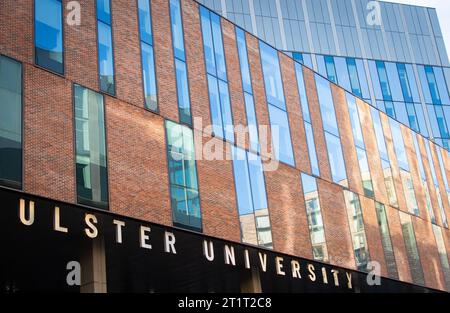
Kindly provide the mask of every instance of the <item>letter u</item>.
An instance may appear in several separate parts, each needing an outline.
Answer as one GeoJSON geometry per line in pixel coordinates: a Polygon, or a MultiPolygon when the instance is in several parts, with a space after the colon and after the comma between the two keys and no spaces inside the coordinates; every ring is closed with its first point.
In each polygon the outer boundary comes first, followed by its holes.
{"type": "Polygon", "coordinates": [[[214,249],[213,242],[211,241],[207,242],[209,241],[204,240],[203,243],[203,249],[204,255],[208,261],[212,262],[214,259],[214,249]]]}
{"type": "Polygon", "coordinates": [[[27,219],[26,215],[26,210],[25,205],[26,207],[26,202],[24,199],[20,199],[20,203],[19,216],[21,223],[27,226],[31,226],[34,222],[35,213],[35,209],[34,202],[32,201],[29,202],[29,206],[28,219],[27,219]]]}

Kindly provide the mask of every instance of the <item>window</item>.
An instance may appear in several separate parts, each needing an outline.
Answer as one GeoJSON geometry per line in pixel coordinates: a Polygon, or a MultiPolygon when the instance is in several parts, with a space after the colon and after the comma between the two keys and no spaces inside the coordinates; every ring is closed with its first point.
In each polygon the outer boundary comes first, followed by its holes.
{"type": "Polygon", "coordinates": [[[376,65],[378,72],[379,79],[383,98],[386,101],[391,101],[393,100],[391,92],[386,69],[384,62],[380,61],[376,61],[376,65]]]}
{"type": "Polygon", "coordinates": [[[372,120],[378,148],[381,160],[381,164],[383,172],[385,184],[386,189],[390,205],[394,207],[398,207],[398,203],[396,194],[392,172],[390,160],[388,154],[384,136],[384,134],[380,117],[380,113],[374,108],[371,108],[371,112],[372,120]]]}
{"type": "Polygon", "coordinates": [[[304,122],[305,131],[308,148],[309,157],[310,161],[312,174],[318,176],[320,175],[320,173],[317,155],[314,138],[313,128],[312,127],[308,101],[304,79],[303,74],[303,67],[299,63],[295,63],[295,67],[298,87],[303,118],[304,122]]]}
{"type": "Polygon", "coordinates": [[[345,187],[348,185],[345,164],[340,139],[337,123],[333,100],[329,81],[316,74],[315,78],[321,113],[325,135],[325,140],[327,145],[328,155],[333,182],[337,183],[345,187]]]}
{"type": "Polygon", "coordinates": [[[364,225],[363,215],[358,195],[350,191],[344,190],[344,194],[347,212],[348,219],[351,233],[356,264],[357,269],[363,271],[367,271],[367,266],[370,260],[364,225]]]}
{"type": "Polygon", "coordinates": [[[171,26],[175,68],[177,88],[177,94],[180,122],[188,125],[192,124],[190,100],[188,78],[184,42],[184,36],[180,0],[170,0],[170,8],[171,26]]]}
{"type": "Polygon", "coordinates": [[[368,163],[367,154],[366,150],[359,117],[358,108],[356,102],[356,98],[347,92],[346,96],[350,119],[352,127],[352,131],[356,149],[359,166],[362,179],[362,183],[364,191],[364,194],[368,197],[374,197],[374,193],[372,180],[368,163]]]}
{"type": "Polygon", "coordinates": [[[309,228],[314,260],[328,262],[328,255],[324,227],[321,210],[319,196],[316,180],[314,177],[302,173],[301,177],[304,197],[309,228]]]}
{"type": "Polygon", "coordinates": [[[257,155],[239,148],[233,147],[233,163],[238,209],[239,217],[241,228],[241,238],[243,243],[257,245],[268,248],[273,248],[271,228],[263,171],[261,158],[257,155]]]}
{"type": "Polygon", "coordinates": [[[382,203],[375,202],[375,206],[377,219],[378,222],[381,239],[383,249],[387,268],[387,271],[390,278],[397,279],[399,278],[395,259],[395,255],[393,249],[386,212],[385,207],[382,203]]]}
{"type": "Polygon", "coordinates": [[[324,57],[328,80],[329,80],[337,84],[338,83],[337,79],[335,66],[334,62],[334,58],[331,56],[326,56],[324,57]]]}
{"type": "Polygon", "coordinates": [[[393,143],[395,150],[400,171],[401,178],[407,206],[410,213],[419,216],[419,210],[416,198],[412,179],[402,134],[401,129],[400,123],[390,118],[391,134],[392,132],[393,143]]]}
{"type": "Polygon", "coordinates": [[[423,285],[425,284],[423,272],[416,240],[413,226],[411,216],[405,213],[399,211],[400,219],[402,230],[404,240],[412,279],[415,284],[423,285]]]}
{"type": "Polygon", "coordinates": [[[438,104],[438,105],[442,104],[440,96],[436,79],[434,74],[433,67],[429,66],[425,66],[425,73],[428,84],[428,85],[430,92],[433,105],[434,104],[438,104]]]}
{"type": "Polygon", "coordinates": [[[77,201],[81,204],[97,207],[104,209],[108,209],[108,182],[105,131],[104,110],[103,96],[100,94],[78,85],[74,85],[75,108],[76,146],[76,169],[77,191],[77,201]]]}
{"type": "Polygon", "coordinates": [[[436,219],[434,213],[433,207],[432,206],[431,199],[428,186],[427,179],[424,167],[424,165],[421,153],[419,147],[417,135],[418,137],[418,135],[411,131],[411,135],[413,139],[414,147],[416,153],[416,157],[418,162],[418,171],[420,174],[421,179],[422,183],[422,188],[425,195],[425,199],[427,210],[429,214],[430,219],[432,223],[436,223],[436,219]]]}
{"type": "Polygon", "coordinates": [[[156,80],[153,45],[152,24],[151,15],[150,0],[138,0],[139,23],[141,46],[142,70],[143,83],[144,89],[145,107],[150,110],[154,111],[158,110],[156,80]]]}
{"type": "Polygon", "coordinates": [[[0,184],[19,189],[22,187],[22,67],[21,63],[15,61],[9,58],[0,55],[0,184]]]}
{"type": "Polygon", "coordinates": [[[425,140],[425,146],[427,154],[427,157],[433,180],[435,188],[435,191],[439,208],[440,213],[442,222],[445,227],[448,227],[448,224],[445,212],[443,205],[439,184],[436,173],[435,168],[434,162],[432,157],[430,143],[428,140],[425,140]]]}
{"type": "Polygon", "coordinates": [[[248,59],[248,55],[246,42],[245,33],[242,29],[236,27],[236,37],[239,57],[242,80],[244,94],[246,115],[249,133],[250,145],[250,149],[255,152],[260,152],[257,119],[254,104],[253,91],[250,70],[248,59]]]}
{"type": "Polygon", "coordinates": [[[450,269],[449,262],[445,245],[441,228],[440,227],[436,225],[432,225],[434,235],[436,240],[439,256],[441,261],[441,265],[447,290],[450,290],[450,269]]]}
{"type": "Polygon", "coordinates": [[[34,32],[35,42],[35,60],[36,64],[54,72],[61,74],[65,73],[64,72],[63,36],[62,15],[63,12],[61,0],[35,0],[35,28],[34,32]]]}
{"type": "Polygon", "coordinates": [[[112,39],[111,13],[110,10],[110,0],[97,0],[97,19],[98,41],[98,51],[100,90],[111,95],[115,95],[114,61],[114,57],[112,39]]]}
{"type": "Polygon", "coordinates": [[[351,58],[347,58],[346,60],[348,69],[351,88],[352,93],[361,98],[363,97],[361,87],[359,81],[358,75],[358,71],[355,59],[351,58]]]}
{"type": "Polygon", "coordinates": [[[200,203],[194,145],[193,132],[190,128],[170,121],[166,121],[167,148],[171,201],[174,225],[180,227],[200,232],[202,231],[202,224],[200,203]]]}
{"type": "Polygon", "coordinates": [[[295,166],[289,124],[288,116],[286,108],[285,101],[278,56],[278,52],[260,40],[260,48],[262,67],[265,85],[266,95],[271,126],[272,140],[275,156],[278,160],[290,165],[295,166]]]}
{"type": "Polygon", "coordinates": [[[213,126],[214,135],[220,138],[226,139],[230,142],[234,142],[234,135],[232,114],[229,94],[224,52],[222,37],[221,24],[220,17],[201,6],[200,9],[202,32],[204,49],[204,54],[206,65],[208,84],[211,115],[213,126]]]}

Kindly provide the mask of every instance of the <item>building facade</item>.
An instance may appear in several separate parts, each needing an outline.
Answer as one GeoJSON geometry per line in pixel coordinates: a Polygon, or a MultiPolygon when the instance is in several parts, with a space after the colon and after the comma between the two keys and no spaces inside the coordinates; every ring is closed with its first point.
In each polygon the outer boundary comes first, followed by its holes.
{"type": "Polygon", "coordinates": [[[390,116],[448,150],[449,146],[450,100],[448,95],[450,87],[450,65],[435,8],[430,8],[366,0],[346,0],[342,1],[324,0],[234,0],[230,1],[214,0],[202,0],[200,2],[250,32],[290,55],[294,58],[390,116]]]}
{"type": "Polygon", "coordinates": [[[2,262],[1,287],[7,291],[37,290],[158,292],[163,291],[301,291],[306,292],[449,291],[450,209],[450,158],[443,135],[431,136],[431,115],[417,116],[418,109],[444,112],[438,125],[445,125],[448,73],[448,62],[433,9],[382,4],[383,12],[400,12],[404,24],[376,29],[351,22],[366,5],[357,1],[247,1],[220,1],[204,3],[231,20],[227,20],[194,0],[104,0],[71,2],[64,0],[10,0],[0,2],[0,178],[3,213],[2,243],[10,253],[2,262]],[[419,34],[408,28],[418,26],[406,14],[427,16],[419,34]],[[82,282],[70,284],[68,271],[80,265],[82,282]],[[396,35],[410,47],[401,53],[389,43],[396,35]],[[370,270],[380,271],[381,285],[369,284],[366,278],[370,270]],[[376,70],[382,96],[379,100],[371,70],[376,70]],[[375,51],[371,33],[387,48],[375,51]],[[427,102],[425,86],[433,97],[438,95],[441,103],[427,102]],[[402,120],[400,107],[415,113],[402,120]],[[338,19],[338,13],[354,12],[354,16],[338,19]],[[287,24],[304,27],[288,32],[287,24]],[[344,44],[353,40],[353,50],[344,44]],[[29,270],[38,264],[40,272],[29,270]]]}

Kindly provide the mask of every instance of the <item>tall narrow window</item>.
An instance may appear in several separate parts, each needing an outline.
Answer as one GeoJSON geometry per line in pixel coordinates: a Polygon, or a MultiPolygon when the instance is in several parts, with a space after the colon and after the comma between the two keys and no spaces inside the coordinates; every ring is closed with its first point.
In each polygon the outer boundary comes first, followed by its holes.
{"type": "Polygon", "coordinates": [[[236,37],[239,57],[242,80],[244,94],[246,114],[249,134],[250,144],[250,149],[255,152],[260,152],[257,118],[255,111],[254,103],[253,90],[250,71],[245,33],[242,29],[236,27],[236,37]]]}
{"type": "Polygon", "coordinates": [[[110,4],[110,0],[97,0],[97,20],[98,42],[98,54],[99,70],[100,90],[115,96],[114,58],[112,39],[112,26],[110,4]]]}
{"type": "Polygon", "coordinates": [[[104,104],[102,95],[78,85],[74,85],[75,108],[76,144],[76,168],[77,190],[77,199],[78,203],[106,209],[108,208],[108,182],[104,115],[104,104]]]}
{"type": "Polygon", "coordinates": [[[404,240],[406,248],[407,256],[411,274],[413,282],[420,285],[424,285],[425,284],[423,271],[420,258],[413,226],[411,216],[405,213],[399,211],[402,230],[404,240]]]}
{"type": "MultiPolygon", "coordinates": [[[[442,155],[442,148],[438,146],[436,146],[436,153],[437,155],[442,177],[446,191],[448,200],[450,205],[450,190],[448,180],[447,178],[445,164],[444,166],[442,155]]],[[[448,223],[446,213],[445,215],[445,210],[442,210],[442,218],[444,227],[448,228],[448,223]]]]}
{"type": "Polygon", "coordinates": [[[305,202],[307,216],[313,253],[313,258],[316,260],[326,262],[328,261],[328,255],[325,234],[322,216],[316,179],[313,177],[302,173],[301,176],[303,190],[305,202]]]}
{"type": "Polygon", "coordinates": [[[361,98],[363,97],[361,86],[358,75],[358,70],[356,62],[357,61],[353,58],[348,58],[346,59],[349,76],[352,92],[357,96],[361,98]]]}
{"type": "Polygon", "coordinates": [[[295,62],[295,67],[298,87],[300,99],[303,118],[306,136],[308,148],[309,157],[311,165],[311,170],[313,175],[319,176],[320,174],[316,149],[313,130],[309,108],[308,100],[306,90],[303,73],[303,68],[301,64],[295,62]]]}
{"type": "Polygon", "coordinates": [[[435,165],[432,156],[431,152],[430,143],[428,140],[425,140],[425,146],[427,154],[427,157],[435,188],[435,193],[436,195],[440,214],[442,223],[447,229],[448,225],[447,218],[445,213],[445,209],[444,209],[438,180],[437,177],[435,169],[435,165]]]}
{"type": "Polygon", "coordinates": [[[352,129],[353,136],[355,144],[357,154],[364,192],[367,197],[374,197],[374,193],[372,180],[368,163],[367,154],[366,150],[359,117],[358,108],[356,102],[356,98],[347,92],[347,102],[352,129]]]}
{"type": "Polygon", "coordinates": [[[381,97],[384,101],[384,106],[383,111],[388,115],[394,118],[396,117],[396,115],[393,104],[393,99],[392,95],[385,63],[381,61],[376,61],[376,67],[378,79],[380,86],[381,97]]]}
{"type": "Polygon", "coordinates": [[[242,242],[250,244],[257,245],[268,248],[273,248],[271,229],[271,225],[269,215],[263,170],[260,157],[255,154],[233,146],[233,163],[238,209],[241,231],[241,236],[242,242]]]}
{"type": "Polygon", "coordinates": [[[138,10],[139,26],[141,46],[142,73],[144,92],[144,97],[145,101],[144,104],[146,108],[153,111],[157,111],[158,107],[157,98],[157,94],[156,79],[154,58],[153,39],[150,0],[138,0],[138,10]]]}
{"type": "Polygon", "coordinates": [[[19,189],[22,187],[22,67],[21,63],[0,55],[0,184],[19,189]]]}
{"type": "Polygon", "coordinates": [[[356,264],[357,269],[363,271],[367,271],[367,266],[370,260],[364,224],[363,215],[360,202],[358,195],[350,191],[344,190],[344,194],[346,205],[348,219],[351,233],[356,264]]]}
{"type": "Polygon", "coordinates": [[[202,230],[202,224],[198,184],[193,135],[192,129],[170,121],[166,121],[167,143],[167,150],[169,169],[170,190],[173,219],[174,225],[188,229],[201,232],[202,230]]]}
{"type": "Polygon", "coordinates": [[[395,188],[392,172],[391,163],[388,154],[384,136],[383,130],[379,113],[375,108],[371,108],[371,113],[374,130],[376,136],[377,146],[379,151],[384,178],[389,204],[394,207],[398,207],[398,203],[395,188]]]}
{"type": "Polygon", "coordinates": [[[390,126],[393,140],[393,144],[395,149],[396,154],[402,182],[404,193],[406,200],[407,207],[410,213],[419,216],[419,210],[415,194],[412,178],[410,171],[408,160],[400,125],[396,120],[390,119],[390,126]]]}
{"type": "Polygon", "coordinates": [[[315,77],[320,108],[328,153],[328,157],[330,165],[333,182],[337,183],[345,187],[349,186],[348,185],[346,170],[339,133],[333,99],[329,82],[320,76],[316,74],[315,77]]]}
{"type": "Polygon", "coordinates": [[[271,126],[272,138],[272,142],[276,159],[280,161],[293,166],[295,165],[288,116],[285,101],[278,55],[278,51],[261,41],[259,45],[265,86],[266,95],[271,126]]]}
{"type": "Polygon", "coordinates": [[[381,239],[383,249],[384,253],[387,270],[389,277],[394,279],[398,279],[398,272],[393,249],[386,212],[385,206],[379,202],[375,202],[375,206],[377,218],[381,239]]]}
{"type": "Polygon", "coordinates": [[[447,290],[450,290],[450,269],[448,256],[443,237],[441,228],[440,227],[436,225],[432,225],[433,229],[433,232],[436,240],[439,256],[441,261],[441,265],[447,290]]]}
{"type": "Polygon", "coordinates": [[[418,135],[411,131],[411,135],[413,139],[414,147],[416,153],[416,157],[418,162],[419,171],[421,179],[422,184],[422,188],[425,195],[425,199],[427,210],[429,214],[430,219],[432,223],[436,223],[436,219],[434,213],[434,212],[431,201],[426,174],[422,157],[419,147],[418,141],[417,137],[418,135]]]}
{"type": "Polygon", "coordinates": [[[192,124],[190,100],[188,77],[186,62],[184,38],[183,24],[181,10],[181,4],[180,0],[170,0],[170,9],[171,23],[172,37],[174,56],[177,88],[178,104],[180,122],[190,125],[192,124]]]}
{"type": "Polygon", "coordinates": [[[35,60],[36,64],[47,69],[60,74],[64,74],[63,35],[62,15],[63,11],[61,0],[35,0],[35,12],[34,16],[35,20],[35,28],[34,32],[35,42],[35,60]]]}
{"type": "Polygon", "coordinates": [[[214,135],[234,143],[234,138],[233,123],[226,68],[220,17],[216,14],[201,6],[200,9],[202,32],[204,49],[204,54],[206,65],[208,84],[211,115],[213,126],[214,135]]]}
{"type": "Polygon", "coordinates": [[[334,58],[331,56],[326,56],[324,57],[326,70],[327,72],[327,79],[337,84],[338,82],[337,78],[335,65],[334,62],[334,58]]]}

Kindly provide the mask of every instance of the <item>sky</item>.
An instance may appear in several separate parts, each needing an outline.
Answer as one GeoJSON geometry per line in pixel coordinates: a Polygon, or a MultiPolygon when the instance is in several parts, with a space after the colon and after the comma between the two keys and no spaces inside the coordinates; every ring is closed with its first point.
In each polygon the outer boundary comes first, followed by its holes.
{"type": "Polygon", "coordinates": [[[436,8],[440,24],[441,30],[443,34],[446,46],[448,54],[450,50],[450,21],[449,17],[450,9],[450,0],[390,0],[387,2],[392,2],[399,3],[415,5],[431,7],[436,8]]]}

